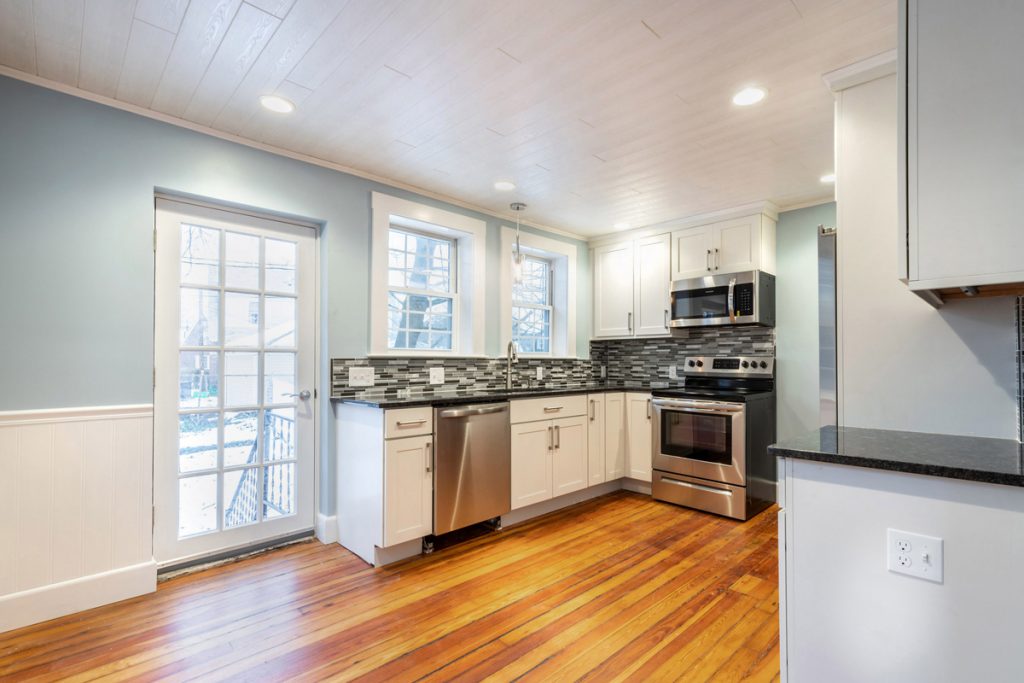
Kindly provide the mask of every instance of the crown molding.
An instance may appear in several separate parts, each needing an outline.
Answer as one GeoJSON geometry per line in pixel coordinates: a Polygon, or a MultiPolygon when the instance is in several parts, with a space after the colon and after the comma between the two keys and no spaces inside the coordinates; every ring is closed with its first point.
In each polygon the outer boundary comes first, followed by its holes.
{"type": "MultiPolygon", "coordinates": [[[[256,141],[149,109],[101,95],[8,67],[0,64],[0,75],[147,118],[276,155],[404,190],[458,207],[503,220],[516,220],[512,213],[501,213],[417,186],[310,155],[296,152],[256,141]]],[[[534,222],[523,223],[538,230],[585,242],[587,237],[574,232],[534,222]]]]}
{"type": "Polygon", "coordinates": [[[834,93],[884,77],[897,73],[897,51],[893,49],[867,58],[824,74],[822,78],[827,87],[834,93]]]}

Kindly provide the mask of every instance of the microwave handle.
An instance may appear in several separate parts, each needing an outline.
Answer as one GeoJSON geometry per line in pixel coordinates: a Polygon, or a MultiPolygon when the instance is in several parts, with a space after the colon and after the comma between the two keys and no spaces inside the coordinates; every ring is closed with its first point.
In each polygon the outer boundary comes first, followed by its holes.
{"type": "Polygon", "coordinates": [[[734,292],[736,281],[736,278],[731,278],[729,283],[727,303],[730,322],[735,324],[734,292]]]}

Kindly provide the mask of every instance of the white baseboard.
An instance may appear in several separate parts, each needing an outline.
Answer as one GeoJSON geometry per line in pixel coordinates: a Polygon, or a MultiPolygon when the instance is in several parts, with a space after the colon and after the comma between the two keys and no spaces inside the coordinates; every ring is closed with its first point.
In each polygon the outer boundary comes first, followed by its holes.
{"type": "Polygon", "coordinates": [[[7,595],[0,597],[0,633],[156,591],[157,565],[155,561],[138,564],[7,595]]]}
{"type": "Polygon", "coordinates": [[[318,512],[316,516],[315,527],[315,534],[317,539],[322,543],[326,544],[338,542],[338,534],[337,515],[329,516],[318,512]]]}
{"type": "Polygon", "coordinates": [[[652,491],[652,483],[629,478],[625,478],[621,480],[621,488],[630,491],[643,494],[650,495],[652,491]]]}

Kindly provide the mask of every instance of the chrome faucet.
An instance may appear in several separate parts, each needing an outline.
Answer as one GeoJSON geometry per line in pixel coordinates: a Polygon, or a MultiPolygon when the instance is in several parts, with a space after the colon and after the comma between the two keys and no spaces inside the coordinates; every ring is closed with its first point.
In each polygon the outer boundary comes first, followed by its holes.
{"type": "Polygon", "coordinates": [[[513,385],[512,378],[512,364],[518,362],[518,355],[515,343],[514,341],[509,341],[507,348],[507,359],[506,382],[506,389],[511,390],[513,385]]]}

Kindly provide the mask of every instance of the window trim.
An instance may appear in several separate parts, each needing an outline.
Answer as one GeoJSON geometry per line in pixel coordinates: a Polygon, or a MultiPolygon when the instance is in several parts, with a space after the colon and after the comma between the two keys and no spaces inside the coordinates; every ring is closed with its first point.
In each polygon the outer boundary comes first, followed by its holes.
{"type": "Polygon", "coordinates": [[[376,192],[371,192],[371,280],[369,346],[369,356],[400,356],[481,357],[485,355],[486,268],[486,222],[450,211],[376,192]],[[388,349],[388,236],[393,223],[400,229],[455,240],[456,248],[453,285],[457,320],[453,319],[453,347],[451,351],[437,350],[388,349]]]}
{"type": "MultiPolygon", "coordinates": [[[[578,247],[571,243],[521,231],[520,240],[524,253],[548,260],[552,265],[551,296],[553,310],[551,352],[522,354],[531,357],[574,358],[580,357],[576,345],[577,331],[578,247]],[[559,299],[564,299],[563,305],[559,299]]],[[[502,350],[512,338],[512,278],[511,259],[512,249],[515,242],[515,228],[504,224],[501,229],[501,345],[502,350]]]]}

